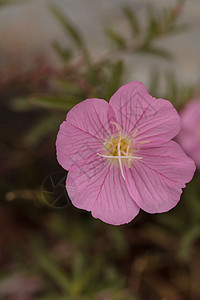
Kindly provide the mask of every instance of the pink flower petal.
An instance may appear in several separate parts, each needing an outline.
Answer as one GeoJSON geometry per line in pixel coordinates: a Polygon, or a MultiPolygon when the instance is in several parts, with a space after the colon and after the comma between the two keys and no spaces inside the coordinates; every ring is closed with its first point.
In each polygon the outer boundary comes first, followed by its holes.
{"type": "Polygon", "coordinates": [[[200,100],[192,100],[192,101],[188,103],[180,113],[182,126],[183,129],[188,130],[194,131],[194,129],[200,121],[200,100]]]}
{"type": "Polygon", "coordinates": [[[66,188],[73,204],[78,208],[84,209],[92,212],[93,217],[98,218],[107,223],[115,225],[119,225],[130,222],[139,212],[139,208],[132,199],[129,194],[123,179],[122,178],[117,164],[110,165],[109,161],[93,155],[86,161],[79,162],[71,168],[67,177],[66,188]],[[71,186],[77,186],[76,192],[70,189],[71,186]]]}
{"type": "Polygon", "coordinates": [[[151,146],[158,143],[163,143],[169,140],[177,135],[180,130],[180,118],[178,114],[170,102],[166,100],[154,98],[148,94],[145,86],[139,82],[135,81],[127,84],[121,87],[111,98],[109,102],[113,109],[117,118],[117,122],[120,126],[123,133],[131,135],[137,130],[135,138],[139,143],[145,140],[149,140],[151,142],[151,146]]]}
{"type": "Polygon", "coordinates": [[[115,114],[111,107],[105,100],[93,98],[94,99],[88,99],[76,105],[71,109],[67,115],[66,120],[68,123],[78,128],[82,131],[86,132],[102,140],[110,136],[113,132],[114,127],[111,124],[112,121],[116,122],[115,114]]]}
{"type": "Polygon", "coordinates": [[[195,162],[197,167],[200,168],[200,101],[198,100],[193,100],[187,104],[180,113],[182,128],[182,129],[178,136],[177,135],[177,140],[181,145],[186,152],[195,162]]]}
{"type": "Polygon", "coordinates": [[[98,152],[102,149],[102,143],[105,137],[110,136],[114,130],[116,130],[114,126],[109,122],[116,121],[114,113],[109,105],[105,100],[97,99],[89,99],[84,101],[73,107],[71,111],[67,115],[66,121],[61,124],[57,137],[56,145],[57,151],[57,157],[58,161],[64,169],[68,170],[73,164],[76,160],[80,160],[82,158],[87,159],[93,152],[94,149],[96,154],[98,152]]]}
{"type": "Polygon", "coordinates": [[[95,152],[98,153],[102,148],[102,143],[100,140],[86,132],[85,132],[78,128],[72,125],[65,121],[61,124],[57,138],[56,144],[57,152],[57,159],[60,164],[64,169],[69,170],[72,165],[78,160],[85,159],[95,152]]]}
{"type": "Polygon", "coordinates": [[[195,171],[195,166],[193,161],[184,153],[182,149],[177,143],[171,141],[159,147],[151,148],[145,148],[139,151],[143,159],[139,161],[134,161],[130,169],[126,168],[125,173],[127,187],[130,194],[139,207],[145,211],[151,213],[158,213],[167,211],[174,207],[177,203],[179,201],[182,190],[185,186],[185,184],[191,180],[195,171]]]}

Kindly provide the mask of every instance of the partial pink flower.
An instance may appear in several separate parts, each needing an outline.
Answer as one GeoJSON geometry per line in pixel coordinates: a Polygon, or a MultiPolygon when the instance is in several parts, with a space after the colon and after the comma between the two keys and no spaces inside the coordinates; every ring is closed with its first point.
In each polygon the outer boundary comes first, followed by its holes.
{"type": "Polygon", "coordinates": [[[101,99],[88,99],[73,107],[60,127],[56,143],[58,161],[64,169],[69,171],[66,183],[66,187],[72,202],[76,207],[90,211],[94,217],[111,224],[118,225],[130,222],[139,212],[140,208],[149,213],[160,213],[172,209],[178,202],[185,184],[191,180],[195,171],[194,162],[187,156],[176,142],[170,140],[180,132],[180,117],[170,102],[166,100],[151,97],[142,83],[135,81],[122,86],[111,98],[109,103],[101,99]],[[76,185],[76,191],[70,188],[76,185]]]}
{"type": "Polygon", "coordinates": [[[200,168],[200,100],[194,99],[187,104],[180,113],[182,128],[177,138],[178,141],[181,145],[185,151],[195,162],[197,167],[200,168]]]}

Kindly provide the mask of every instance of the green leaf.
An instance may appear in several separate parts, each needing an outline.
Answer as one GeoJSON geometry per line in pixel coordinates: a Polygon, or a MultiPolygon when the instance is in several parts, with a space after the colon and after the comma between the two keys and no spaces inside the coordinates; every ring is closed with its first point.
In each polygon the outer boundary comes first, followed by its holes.
{"type": "Polygon", "coordinates": [[[46,95],[42,95],[40,96],[33,96],[25,98],[18,98],[14,99],[11,105],[11,107],[18,111],[25,111],[33,109],[35,107],[43,107],[49,109],[58,109],[65,110],[65,111],[69,110],[75,105],[79,103],[81,101],[76,100],[76,101],[71,100],[75,97],[68,95],[68,98],[61,98],[60,96],[46,95]]]}
{"type": "Polygon", "coordinates": [[[63,27],[65,31],[77,47],[80,51],[81,50],[87,64],[87,73],[86,75],[89,81],[89,82],[93,83],[93,79],[95,78],[95,72],[91,59],[90,55],[86,47],[83,39],[80,33],[72,23],[66,15],[62,13],[60,9],[58,9],[55,5],[51,4],[50,7],[50,9],[51,11],[63,27]]]}
{"type": "Polygon", "coordinates": [[[134,35],[135,36],[139,36],[140,32],[140,25],[137,18],[135,14],[128,5],[127,5],[123,7],[123,11],[130,25],[132,31],[134,35]]]}
{"type": "Polygon", "coordinates": [[[184,229],[185,224],[185,220],[179,217],[178,219],[177,215],[171,214],[159,214],[161,215],[157,215],[156,218],[158,220],[159,224],[159,226],[163,226],[165,228],[170,232],[177,232],[179,233],[183,231],[184,229]]]}
{"type": "Polygon", "coordinates": [[[31,103],[34,105],[43,106],[41,107],[48,108],[53,108],[69,110],[70,109],[79,102],[73,102],[71,99],[70,101],[66,99],[62,98],[59,98],[59,96],[37,96],[29,98],[30,103],[31,103]]]}
{"type": "Polygon", "coordinates": [[[27,145],[32,147],[37,145],[46,135],[56,130],[57,130],[59,122],[58,119],[56,119],[54,115],[51,115],[44,118],[43,118],[39,121],[27,132],[25,137],[24,140],[27,145]]]}
{"type": "Polygon", "coordinates": [[[167,93],[166,93],[165,97],[169,99],[173,99],[174,103],[174,105],[175,103],[177,108],[181,108],[182,104],[183,105],[195,95],[195,90],[194,85],[193,83],[181,84],[178,81],[173,72],[167,72],[166,75],[167,90],[166,88],[167,93]]]}
{"type": "Polygon", "coordinates": [[[123,74],[124,69],[124,65],[122,61],[121,60],[114,63],[110,66],[110,68],[109,79],[107,80],[106,95],[106,99],[109,99],[113,94],[119,87],[121,83],[121,79],[123,74]]]}
{"type": "Polygon", "coordinates": [[[176,80],[175,76],[173,72],[167,72],[166,76],[167,88],[168,93],[170,96],[170,98],[176,98],[176,97],[178,93],[178,84],[176,80]]]}
{"type": "Polygon", "coordinates": [[[69,61],[72,57],[72,51],[69,49],[62,47],[59,43],[55,42],[53,43],[53,47],[56,52],[60,57],[61,58],[65,61],[69,61]]]}
{"type": "Polygon", "coordinates": [[[198,225],[189,229],[188,232],[186,232],[182,239],[181,245],[180,246],[180,250],[179,254],[181,258],[186,259],[188,259],[189,258],[191,254],[192,248],[193,243],[198,239],[199,239],[200,235],[200,226],[198,225]]]}
{"type": "Polygon", "coordinates": [[[137,51],[144,52],[158,56],[159,56],[165,59],[169,60],[173,58],[173,55],[168,51],[164,49],[156,47],[151,46],[147,46],[147,47],[142,48],[137,51]]]}
{"type": "Polygon", "coordinates": [[[77,84],[76,80],[72,81],[70,81],[65,78],[57,78],[59,79],[55,79],[55,83],[59,86],[58,87],[62,89],[62,91],[63,95],[67,95],[68,98],[69,96],[77,99],[82,98],[84,97],[84,93],[83,88],[79,85],[77,84]]]}
{"type": "Polygon", "coordinates": [[[181,32],[187,29],[187,25],[183,24],[177,24],[177,20],[180,14],[179,13],[175,13],[176,9],[178,9],[179,4],[178,4],[174,7],[169,9],[165,9],[157,14],[155,14],[155,9],[151,6],[153,5],[149,5],[147,9],[147,19],[146,36],[144,40],[144,45],[149,45],[154,40],[160,37],[165,36],[179,32],[181,32]]]}
{"type": "Polygon", "coordinates": [[[70,295],[71,283],[65,272],[61,268],[52,258],[50,258],[46,252],[44,253],[38,251],[37,256],[37,263],[40,268],[55,282],[57,286],[59,286],[62,290],[62,291],[66,293],[66,295],[70,295]]]}
{"type": "Polygon", "coordinates": [[[157,19],[154,14],[154,10],[152,6],[153,5],[148,5],[147,10],[147,18],[148,22],[147,31],[147,40],[149,40],[149,41],[159,34],[161,31],[163,19],[159,20],[158,16],[157,19]]]}
{"type": "Polygon", "coordinates": [[[75,296],[79,294],[84,291],[87,292],[97,290],[98,286],[96,280],[98,279],[101,269],[102,264],[103,262],[101,257],[95,257],[95,259],[91,261],[91,262],[88,266],[86,263],[86,259],[82,254],[82,258],[78,253],[79,257],[78,259],[76,258],[74,262],[74,268],[73,272],[75,276],[71,286],[71,294],[75,296]],[[78,260],[82,266],[79,266],[78,270],[77,268],[78,260]],[[96,282],[96,287],[95,285],[96,282]]]}
{"type": "Polygon", "coordinates": [[[25,1],[23,0],[0,0],[0,8],[2,6],[15,4],[20,3],[25,1]]]}
{"type": "Polygon", "coordinates": [[[125,48],[126,46],[126,40],[118,33],[112,29],[111,28],[107,28],[106,31],[107,36],[108,36],[114,45],[120,48],[125,48]]]}
{"type": "Polygon", "coordinates": [[[68,35],[69,35],[74,43],[80,48],[84,48],[84,43],[80,33],[78,31],[68,18],[67,16],[62,13],[60,9],[58,9],[58,7],[52,4],[50,5],[50,9],[53,14],[57,19],[63,27],[68,35]]]}
{"type": "Polygon", "coordinates": [[[151,70],[150,81],[150,82],[148,90],[150,94],[151,95],[155,97],[157,96],[158,89],[159,83],[159,79],[160,75],[158,69],[154,68],[151,70]]]}
{"type": "Polygon", "coordinates": [[[13,99],[10,105],[12,109],[17,110],[15,111],[20,111],[24,112],[26,111],[33,110],[33,108],[28,98],[17,98],[13,99]]]}

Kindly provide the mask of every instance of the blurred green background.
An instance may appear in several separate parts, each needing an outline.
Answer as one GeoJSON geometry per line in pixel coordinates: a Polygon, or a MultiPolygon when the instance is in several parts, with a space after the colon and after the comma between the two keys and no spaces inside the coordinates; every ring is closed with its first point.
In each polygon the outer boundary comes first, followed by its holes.
{"type": "MultiPolygon", "coordinates": [[[[108,99],[125,82],[140,79],[135,68],[135,60],[145,62],[148,72],[142,75],[150,93],[154,96],[169,99],[179,111],[192,97],[199,97],[199,78],[190,81],[182,79],[173,68],[178,55],[178,47],[174,54],[165,45],[170,36],[177,39],[190,31],[190,24],[183,22],[185,1],[179,1],[164,7],[156,7],[144,2],[140,10],[134,9],[133,0],[122,3],[119,15],[126,29],[125,33],[110,23],[102,25],[104,34],[108,42],[101,53],[95,54],[81,30],[62,9],[54,4],[45,6],[49,14],[58,25],[66,39],[52,41],[51,49],[57,59],[56,64],[42,56],[38,55],[31,66],[24,60],[23,69],[19,62],[8,67],[10,61],[18,61],[15,46],[19,37],[14,35],[12,47],[1,62],[0,95],[1,134],[0,151],[1,158],[0,239],[0,300],[52,300],[56,299],[85,300],[91,299],[104,300],[191,300],[200,300],[200,188],[199,183],[200,175],[197,171],[193,180],[187,186],[178,205],[170,212],[158,215],[151,215],[141,212],[130,224],[118,227],[111,226],[92,218],[90,213],[75,208],[71,205],[62,185],[67,174],[58,164],[55,153],[55,143],[57,131],[67,112],[77,103],[87,98],[94,97],[108,99]]],[[[13,6],[20,10],[25,1],[0,1],[1,12],[6,15],[13,6]]],[[[5,46],[0,44],[0,55],[5,46]]],[[[32,43],[30,34],[27,44],[32,43]]]]}

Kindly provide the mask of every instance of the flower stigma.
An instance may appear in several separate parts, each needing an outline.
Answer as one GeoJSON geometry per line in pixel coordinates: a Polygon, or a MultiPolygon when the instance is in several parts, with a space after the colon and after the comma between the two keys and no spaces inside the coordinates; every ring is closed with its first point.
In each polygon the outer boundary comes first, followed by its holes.
{"type": "Polygon", "coordinates": [[[132,161],[135,159],[139,160],[143,159],[143,157],[135,155],[135,154],[139,149],[142,144],[147,143],[150,141],[146,141],[139,143],[136,148],[133,141],[138,129],[136,129],[132,136],[123,136],[120,131],[118,124],[114,122],[110,123],[114,124],[118,132],[117,134],[113,136],[108,140],[103,143],[105,152],[105,154],[103,154],[97,153],[97,155],[110,160],[113,162],[113,160],[117,160],[118,161],[121,173],[123,179],[126,180],[123,169],[123,165],[126,161],[128,164],[128,168],[132,167],[131,166],[132,161]]]}

